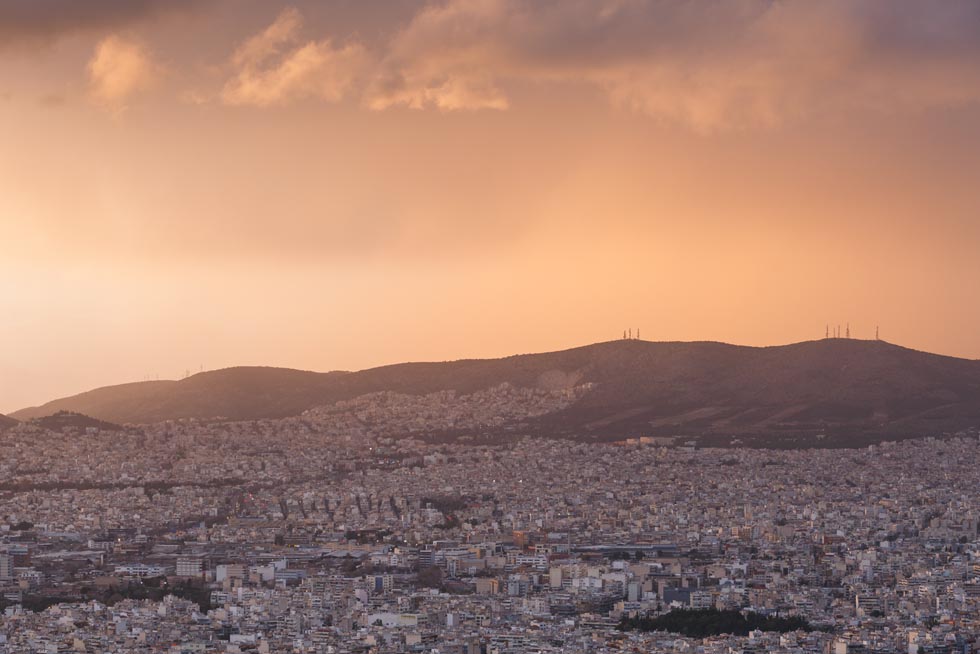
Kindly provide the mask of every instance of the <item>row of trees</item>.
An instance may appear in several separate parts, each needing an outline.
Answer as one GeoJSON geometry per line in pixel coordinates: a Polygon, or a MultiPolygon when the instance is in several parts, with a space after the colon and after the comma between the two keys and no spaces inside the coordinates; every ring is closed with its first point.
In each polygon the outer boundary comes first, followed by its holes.
{"type": "Polygon", "coordinates": [[[624,618],[619,625],[622,630],[661,631],[681,634],[690,637],[706,637],[724,634],[744,636],[755,630],[775,632],[812,631],[813,627],[803,618],[798,616],[789,617],[767,616],[757,613],[734,610],[700,609],[678,609],[656,617],[624,618]]]}
{"type": "MultiPolygon", "coordinates": [[[[126,599],[160,601],[167,595],[173,595],[196,603],[204,613],[214,607],[210,604],[210,589],[199,580],[181,580],[168,582],[165,578],[149,578],[138,582],[132,582],[109,588],[82,586],[72,596],[50,595],[26,595],[20,603],[25,610],[37,613],[57,604],[86,602],[96,600],[109,606],[126,599]]],[[[0,612],[17,603],[0,598],[0,612]]]]}

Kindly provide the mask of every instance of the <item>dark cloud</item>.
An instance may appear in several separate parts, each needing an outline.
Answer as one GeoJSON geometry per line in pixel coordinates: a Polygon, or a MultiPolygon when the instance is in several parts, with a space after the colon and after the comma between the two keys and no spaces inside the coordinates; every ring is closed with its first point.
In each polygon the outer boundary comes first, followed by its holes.
{"type": "Polygon", "coordinates": [[[615,103],[666,120],[686,122],[702,130],[783,122],[809,113],[830,111],[918,109],[980,102],[980,4],[975,0],[945,0],[939,4],[912,0],[538,0],[448,0],[428,5],[392,40],[368,97],[368,104],[376,109],[399,104],[415,107],[466,108],[506,107],[509,80],[589,82],[605,91],[615,103]]]}
{"type": "Polygon", "coordinates": [[[44,43],[64,35],[81,31],[115,29],[149,17],[168,12],[187,10],[204,3],[208,0],[0,0],[0,45],[44,43]]]}

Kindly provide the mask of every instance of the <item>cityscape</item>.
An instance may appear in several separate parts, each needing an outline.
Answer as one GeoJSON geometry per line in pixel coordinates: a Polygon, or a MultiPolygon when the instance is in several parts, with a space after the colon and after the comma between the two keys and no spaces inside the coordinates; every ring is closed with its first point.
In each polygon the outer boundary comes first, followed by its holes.
{"type": "Polygon", "coordinates": [[[427,441],[426,434],[450,421],[463,432],[478,433],[500,415],[516,419],[563,408],[577,392],[520,392],[505,386],[466,396],[444,393],[420,397],[379,394],[312,410],[294,418],[241,422],[174,421],[121,428],[73,414],[18,424],[1,433],[0,580],[5,611],[0,626],[0,652],[630,652],[970,652],[980,629],[980,486],[978,430],[848,449],[699,448],[674,439],[639,435],[600,445],[518,437],[497,445],[427,441]],[[738,611],[805,620],[805,630],[702,636],[624,629],[630,618],[659,616],[679,610],[738,611]]]}
{"type": "Polygon", "coordinates": [[[980,654],[980,0],[0,0],[0,654],[980,654]]]}

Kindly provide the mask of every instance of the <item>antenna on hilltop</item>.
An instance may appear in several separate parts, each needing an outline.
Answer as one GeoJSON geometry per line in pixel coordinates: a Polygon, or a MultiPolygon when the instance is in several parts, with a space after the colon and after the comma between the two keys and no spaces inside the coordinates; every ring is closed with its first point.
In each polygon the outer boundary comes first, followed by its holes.
{"type": "Polygon", "coordinates": [[[829,327],[829,323],[825,325],[825,339],[829,338],[830,336],[829,327]]]}
{"type": "Polygon", "coordinates": [[[846,338],[850,339],[850,334],[849,323],[847,323],[846,330],[846,338]]]}
{"type": "Polygon", "coordinates": [[[632,330],[631,328],[627,331],[629,331],[629,339],[632,340],[632,330]]]}
{"type": "Polygon", "coordinates": [[[623,335],[623,340],[626,340],[627,338],[627,334],[626,330],[624,330],[623,335]]]}
{"type": "Polygon", "coordinates": [[[876,325],[875,339],[876,341],[880,340],[879,333],[879,326],[876,325]]]}
{"type": "Polygon", "coordinates": [[[640,338],[640,328],[637,328],[636,339],[639,340],[640,338]]]}

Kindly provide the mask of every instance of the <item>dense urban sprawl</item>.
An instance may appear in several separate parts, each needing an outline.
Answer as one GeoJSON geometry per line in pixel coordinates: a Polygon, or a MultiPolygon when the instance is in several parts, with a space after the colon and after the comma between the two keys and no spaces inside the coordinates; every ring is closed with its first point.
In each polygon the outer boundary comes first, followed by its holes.
{"type": "Polygon", "coordinates": [[[114,430],[82,425],[52,431],[34,422],[0,432],[0,652],[304,652],[431,652],[464,654],[520,652],[670,652],[700,654],[773,652],[950,654],[974,652],[980,632],[980,442],[975,431],[854,449],[787,450],[695,448],[686,440],[632,435],[612,444],[520,437],[521,421],[569,407],[586,389],[543,391],[502,386],[466,396],[376,394],[314,410],[295,418],[249,422],[178,421],[114,430]],[[736,610],[750,616],[802,618],[810,629],[701,637],[624,627],[680,609],[736,610]],[[449,442],[428,435],[472,432],[510,424],[515,437],[491,444],[462,437],[449,442]]]}

